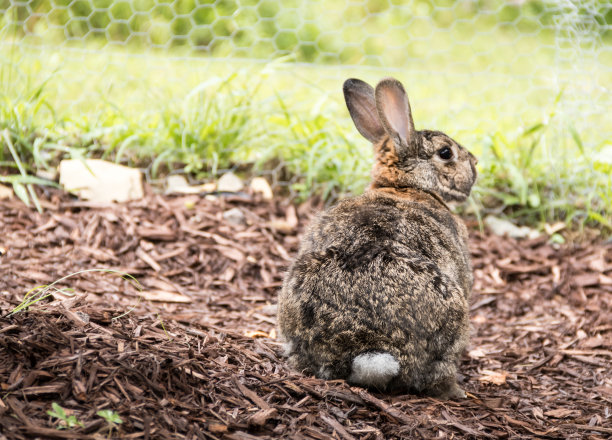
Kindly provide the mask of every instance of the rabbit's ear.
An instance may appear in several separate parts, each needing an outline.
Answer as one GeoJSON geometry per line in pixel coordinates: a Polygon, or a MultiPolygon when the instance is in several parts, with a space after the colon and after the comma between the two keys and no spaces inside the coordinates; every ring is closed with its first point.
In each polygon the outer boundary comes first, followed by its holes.
{"type": "Polygon", "coordinates": [[[343,88],[346,104],[352,119],[358,131],[367,139],[373,143],[378,142],[385,134],[385,130],[379,119],[375,101],[374,89],[368,84],[358,79],[349,79],[344,82],[343,88]]]}
{"type": "Polygon", "coordinates": [[[409,102],[405,91],[401,83],[397,80],[393,78],[387,78],[380,81],[376,88],[375,94],[376,104],[380,120],[388,134],[393,138],[398,146],[407,148],[409,155],[416,155],[418,147],[418,137],[414,125],[409,102]]]}

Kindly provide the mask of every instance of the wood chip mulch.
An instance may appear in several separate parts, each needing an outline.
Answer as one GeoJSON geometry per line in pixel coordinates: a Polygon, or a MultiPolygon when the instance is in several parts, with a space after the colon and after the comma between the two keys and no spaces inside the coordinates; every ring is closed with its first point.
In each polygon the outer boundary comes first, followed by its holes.
{"type": "Polygon", "coordinates": [[[545,238],[520,241],[483,234],[473,227],[471,239],[475,278],[472,312],[473,334],[471,345],[461,362],[461,382],[469,394],[463,401],[442,401],[414,395],[386,395],[349,386],[342,381],[324,381],[301,375],[285,366],[275,332],[276,297],[284,272],[297,248],[299,234],[315,210],[308,204],[295,208],[282,200],[266,202],[245,195],[215,198],[149,195],[142,201],[99,207],[52,191],[45,199],[45,213],[39,214],[15,200],[0,201],[0,385],[0,439],[50,438],[69,439],[251,439],[520,438],[600,439],[612,437],[612,245],[602,239],[554,247],[545,238]],[[142,290],[114,273],[96,272],[79,273],[55,285],[51,296],[14,315],[8,315],[29,290],[85,269],[106,268],[130,273],[142,284],[142,290]],[[79,423],[72,426],[47,414],[55,401],[79,423]],[[235,207],[241,210],[247,224],[230,225],[222,214],[235,207]],[[123,422],[112,425],[96,413],[112,409],[123,422]]]}

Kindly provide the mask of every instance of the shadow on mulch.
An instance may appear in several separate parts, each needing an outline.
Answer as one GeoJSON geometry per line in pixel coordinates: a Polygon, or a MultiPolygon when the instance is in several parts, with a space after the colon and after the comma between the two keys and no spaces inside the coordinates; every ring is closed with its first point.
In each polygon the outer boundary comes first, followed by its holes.
{"type": "Polygon", "coordinates": [[[612,245],[597,243],[552,247],[543,239],[519,241],[472,232],[471,241],[475,278],[472,312],[473,338],[460,366],[462,384],[469,393],[467,400],[444,402],[418,396],[377,394],[336,381],[316,380],[287,369],[274,336],[276,295],[291,255],[297,251],[298,235],[314,211],[308,204],[296,209],[284,201],[265,202],[237,196],[216,198],[147,196],[144,200],[122,205],[95,206],[52,192],[45,203],[45,214],[37,214],[17,201],[0,202],[0,244],[7,252],[0,259],[0,388],[0,439],[49,438],[239,439],[262,438],[346,439],[421,438],[608,438],[612,433],[612,245]],[[142,292],[119,277],[106,273],[78,274],[57,287],[74,288],[77,296],[70,298],[58,293],[27,311],[7,316],[28,290],[78,271],[93,268],[111,268],[133,274],[143,286],[142,292]],[[62,430],[62,422],[46,414],[55,401],[84,425],[62,430]],[[96,412],[107,408],[118,413],[123,422],[112,428],[96,412]],[[243,211],[245,224],[231,225],[222,214],[233,207],[243,211]]]}

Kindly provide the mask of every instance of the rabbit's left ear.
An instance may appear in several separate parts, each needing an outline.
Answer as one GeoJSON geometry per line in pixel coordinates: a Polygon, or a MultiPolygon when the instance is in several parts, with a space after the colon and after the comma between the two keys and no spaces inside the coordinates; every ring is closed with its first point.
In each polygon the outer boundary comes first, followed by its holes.
{"type": "Polygon", "coordinates": [[[394,141],[399,149],[407,149],[408,155],[415,156],[418,151],[418,136],[415,129],[411,112],[409,101],[403,86],[399,81],[393,78],[387,78],[380,81],[377,86],[375,92],[376,105],[380,119],[385,129],[394,141]]]}

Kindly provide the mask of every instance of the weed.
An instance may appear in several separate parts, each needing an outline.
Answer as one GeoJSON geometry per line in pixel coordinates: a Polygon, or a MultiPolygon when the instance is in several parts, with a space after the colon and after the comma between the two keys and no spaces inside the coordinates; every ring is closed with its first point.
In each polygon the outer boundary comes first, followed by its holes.
{"type": "Polygon", "coordinates": [[[215,77],[198,85],[187,94],[180,106],[170,106],[162,112],[161,121],[151,139],[158,140],[152,149],[158,153],[152,164],[152,175],[156,176],[160,164],[181,164],[183,172],[194,175],[199,178],[216,175],[220,169],[228,169],[239,161],[240,156],[245,156],[244,150],[250,151],[257,147],[256,142],[262,136],[261,125],[257,123],[257,115],[253,100],[262,82],[244,81],[246,75],[234,73],[225,78],[215,77]]]}
{"type": "Polygon", "coordinates": [[[551,136],[549,125],[540,123],[530,127],[510,140],[500,132],[486,138],[479,165],[480,171],[479,179],[474,190],[475,208],[489,212],[502,213],[516,219],[521,223],[534,225],[561,220],[581,228],[587,224],[595,224],[612,231],[610,216],[612,212],[612,190],[610,186],[610,165],[612,158],[603,152],[592,156],[586,153],[577,133],[570,129],[571,136],[564,137],[565,142],[559,142],[559,136],[551,136]]]}
{"type": "Polygon", "coordinates": [[[159,322],[164,332],[170,341],[171,339],[172,341],[172,337],[170,335],[167,331],[164,324],[163,320],[160,314],[158,313],[157,317],[159,320],[159,322]]]}
{"type": "MultiPolygon", "coordinates": [[[[29,76],[26,80],[23,89],[16,96],[14,91],[6,86],[11,83],[2,81],[0,91],[0,130],[2,130],[0,138],[0,166],[17,169],[19,173],[6,176],[0,176],[0,182],[11,184],[16,195],[27,205],[32,201],[37,210],[41,213],[42,209],[32,185],[54,185],[52,181],[32,176],[31,170],[48,169],[51,158],[49,152],[55,149],[44,129],[40,129],[39,124],[46,118],[54,119],[55,115],[53,109],[48,102],[44,91],[46,84],[53,78],[53,73],[39,84],[33,84],[29,76]]],[[[10,81],[13,75],[24,74],[12,63],[3,62],[0,66],[0,75],[2,79],[6,78],[10,81]]]]}
{"type": "MultiPolygon", "coordinates": [[[[9,316],[26,309],[44,299],[48,298],[55,292],[68,296],[74,296],[74,292],[72,288],[64,289],[56,287],[56,285],[70,278],[83,273],[99,272],[116,274],[127,280],[140,290],[142,290],[142,287],[138,281],[131,275],[127,273],[111,269],[87,269],[72,273],[61,278],[48,285],[38,286],[28,291],[22,300],[23,301],[10,312],[9,316]]],[[[121,315],[121,316],[125,316],[129,311],[121,315]]]]}
{"type": "Polygon", "coordinates": [[[108,438],[110,438],[112,434],[113,430],[117,429],[118,425],[123,423],[122,419],[120,418],[119,414],[111,410],[105,409],[107,410],[101,410],[96,412],[97,415],[103,418],[107,422],[107,426],[109,430],[108,434],[108,438]]]}
{"type": "Polygon", "coordinates": [[[84,428],[84,424],[81,422],[73,415],[68,416],[64,408],[62,408],[58,403],[52,402],[52,410],[48,410],[47,413],[50,416],[59,419],[59,423],[56,429],[70,429],[79,426],[84,428]]]}

